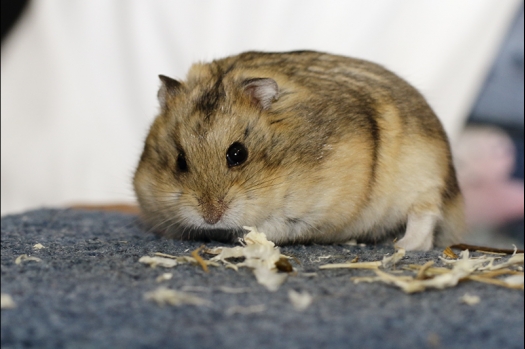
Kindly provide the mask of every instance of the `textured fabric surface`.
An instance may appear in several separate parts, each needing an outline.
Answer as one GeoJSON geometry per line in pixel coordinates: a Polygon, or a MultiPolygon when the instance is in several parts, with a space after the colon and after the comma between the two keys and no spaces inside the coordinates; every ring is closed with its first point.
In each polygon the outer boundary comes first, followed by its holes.
{"type": "MultiPolygon", "coordinates": [[[[1,273],[2,293],[9,293],[17,304],[17,308],[1,310],[1,348],[341,348],[524,348],[524,292],[474,282],[464,282],[454,288],[408,295],[393,287],[378,283],[352,283],[351,276],[372,275],[368,270],[319,270],[318,265],[347,261],[357,256],[363,261],[380,260],[384,254],[394,252],[390,245],[287,246],[281,249],[282,253],[294,256],[301,263],[293,262],[297,273],[290,276],[277,292],[270,292],[257,283],[251,271],[241,268],[238,272],[222,267],[212,267],[207,274],[198,266],[187,264],[170,269],[148,267],[137,261],[142,256],[160,252],[176,255],[187,255],[203,243],[174,241],[157,237],[142,230],[135,216],[126,214],[64,210],[37,210],[20,215],[1,217],[1,273]],[[173,272],[173,278],[160,284],[175,290],[184,290],[212,302],[209,306],[161,306],[144,299],[144,294],[160,286],[155,280],[163,272],[173,272]],[[303,312],[294,310],[288,297],[289,289],[309,292],[314,298],[312,305],[303,312]],[[229,315],[227,310],[234,306],[248,306],[264,305],[264,310],[258,313],[229,315]],[[466,293],[479,296],[482,302],[472,307],[459,300],[466,293]],[[14,260],[23,253],[40,258],[41,262],[27,261],[17,265],[14,260]],[[223,292],[222,286],[241,288],[248,292],[234,294],[223,292]],[[46,247],[40,250],[32,249],[37,242],[46,247]]],[[[437,260],[442,251],[437,249],[429,252],[409,252],[399,265],[437,260]]],[[[225,245],[217,243],[206,243],[208,247],[225,245]]]]}

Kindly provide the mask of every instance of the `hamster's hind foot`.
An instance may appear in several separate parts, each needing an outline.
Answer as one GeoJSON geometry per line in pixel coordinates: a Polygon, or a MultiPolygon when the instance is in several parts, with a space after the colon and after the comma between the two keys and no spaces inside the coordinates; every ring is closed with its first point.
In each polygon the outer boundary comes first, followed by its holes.
{"type": "Polygon", "coordinates": [[[395,243],[396,246],[403,248],[408,251],[413,250],[420,250],[427,251],[433,248],[433,239],[434,231],[438,218],[438,216],[434,213],[409,213],[406,231],[404,237],[395,243]]]}

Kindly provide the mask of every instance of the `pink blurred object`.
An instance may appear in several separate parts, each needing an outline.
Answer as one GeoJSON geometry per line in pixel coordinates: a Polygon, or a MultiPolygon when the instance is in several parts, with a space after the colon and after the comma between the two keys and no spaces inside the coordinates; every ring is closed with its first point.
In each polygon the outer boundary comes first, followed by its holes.
{"type": "Polygon", "coordinates": [[[459,183],[465,198],[467,225],[471,227],[483,226],[496,227],[517,219],[524,217],[524,180],[517,180],[510,177],[515,165],[515,155],[516,151],[511,139],[504,131],[495,127],[481,126],[479,127],[468,127],[464,132],[453,149],[459,183]]]}

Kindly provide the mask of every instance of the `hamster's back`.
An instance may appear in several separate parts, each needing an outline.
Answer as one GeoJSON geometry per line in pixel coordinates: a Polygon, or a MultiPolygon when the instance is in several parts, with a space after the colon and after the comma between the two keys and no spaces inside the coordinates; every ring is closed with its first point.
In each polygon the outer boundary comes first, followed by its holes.
{"type": "Polygon", "coordinates": [[[364,114],[368,117],[376,118],[376,107],[383,104],[390,103],[399,109],[403,124],[404,132],[423,132],[431,137],[446,139],[446,135],[441,124],[421,94],[413,87],[395,74],[379,65],[369,61],[354,58],[314,51],[266,52],[249,51],[238,55],[215,61],[224,70],[243,71],[247,75],[267,75],[279,79],[278,85],[285,90],[288,83],[301,87],[301,92],[309,94],[308,98],[314,102],[318,100],[320,104],[326,103],[340,110],[353,110],[346,117],[356,117],[364,114]]]}

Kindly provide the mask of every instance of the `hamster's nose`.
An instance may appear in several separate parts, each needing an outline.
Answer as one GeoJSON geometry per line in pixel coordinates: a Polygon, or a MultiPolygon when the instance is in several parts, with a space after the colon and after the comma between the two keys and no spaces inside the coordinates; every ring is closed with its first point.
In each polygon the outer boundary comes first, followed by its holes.
{"type": "Polygon", "coordinates": [[[202,215],[205,222],[209,224],[213,225],[219,222],[227,208],[227,206],[222,199],[215,202],[207,202],[202,204],[202,215]]]}

